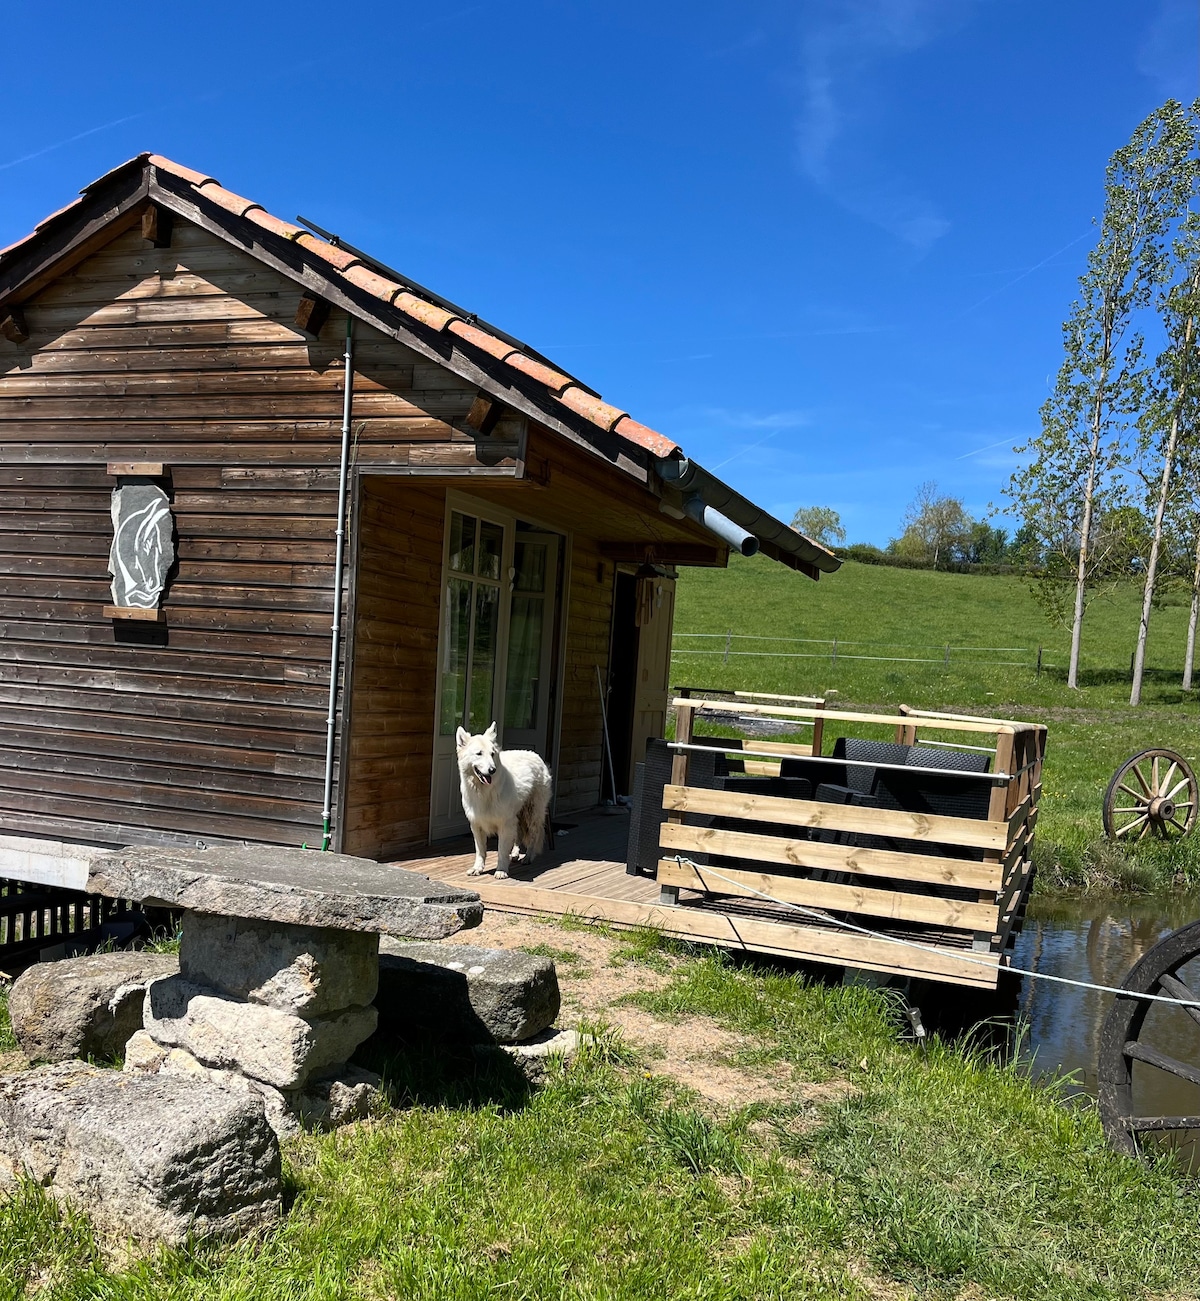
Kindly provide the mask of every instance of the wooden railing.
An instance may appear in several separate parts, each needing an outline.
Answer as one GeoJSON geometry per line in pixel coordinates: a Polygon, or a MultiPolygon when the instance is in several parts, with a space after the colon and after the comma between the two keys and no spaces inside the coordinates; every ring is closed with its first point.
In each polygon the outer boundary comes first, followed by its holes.
{"type": "MultiPolygon", "coordinates": [[[[676,699],[676,737],[671,782],[665,787],[657,878],[666,903],[679,902],[679,890],[699,892],[710,899],[773,900],[822,911],[870,929],[897,923],[918,942],[931,942],[1001,958],[1022,909],[1031,878],[1031,857],[1047,729],[1040,725],[902,709],[894,716],[787,703],[687,698],[676,699]],[[862,765],[891,772],[902,771],[931,792],[952,779],[960,792],[976,781],[987,784],[986,817],[966,817],[689,785],[689,765],[698,745],[735,757],[801,754],[848,771],[857,761],[823,754],[820,740],[811,749],[749,738],[737,741],[696,734],[695,723],[706,714],[718,714],[727,726],[731,711],[750,720],[822,721],[824,733],[841,723],[890,729],[893,741],[912,747],[922,734],[959,734],[961,750],[991,753],[990,773],[886,763],[862,765]],[[881,837],[892,847],[855,844],[854,837],[881,837]]],[[[917,958],[896,956],[893,969],[911,971],[921,963],[917,958]]],[[[845,934],[847,953],[854,953],[855,936],[845,934]]],[[[794,913],[787,920],[803,926],[804,916],[794,913]]]]}
{"type": "Polygon", "coordinates": [[[66,942],[76,942],[82,947],[91,947],[100,941],[102,927],[107,923],[126,918],[131,906],[123,900],[110,900],[77,891],[10,880],[0,880],[0,970],[35,958],[41,950],[66,942]]]}

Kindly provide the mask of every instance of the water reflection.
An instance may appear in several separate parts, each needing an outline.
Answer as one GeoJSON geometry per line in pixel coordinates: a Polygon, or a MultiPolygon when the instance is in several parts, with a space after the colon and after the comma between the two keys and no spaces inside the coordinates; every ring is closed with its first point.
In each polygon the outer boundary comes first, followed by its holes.
{"type": "MultiPolygon", "coordinates": [[[[1119,985],[1135,962],[1169,933],[1200,918],[1200,894],[1156,900],[1112,898],[1032,904],[1014,954],[1014,965],[1098,984],[1119,985]]],[[[1026,978],[1020,982],[1017,1013],[1028,1032],[1020,1051],[1036,1075],[1070,1074],[1073,1078],[1066,1092],[1096,1094],[1099,1035],[1113,998],[1110,994],[1026,978]]],[[[1134,1072],[1134,1110],[1140,1115],[1200,1115],[1200,1088],[1173,1075],[1137,1062],[1134,1072]]],[[[1192,1065],[1200,1062],[1200,1028],[1182,1011],[1157,1006],[1149,1014],[1140,1039],[1192,1065]]],[[[1180,975],[1194,990],[1200,990],[1200,962],[1192,962],[1180,975]]],[[[1184,1144],[1190,1165],[1196,1161],[1194,1142],[1190,1137],[1184,1144]]]]}

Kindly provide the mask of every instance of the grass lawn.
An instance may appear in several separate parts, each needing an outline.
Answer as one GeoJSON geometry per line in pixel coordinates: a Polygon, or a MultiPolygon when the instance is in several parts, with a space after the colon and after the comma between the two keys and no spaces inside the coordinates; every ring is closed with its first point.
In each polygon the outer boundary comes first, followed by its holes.
{"type": "Polygon", "coordinates": [[[636,1046],[615,1027],[532,1096],[463,1062],[426,1055],[392,1062],[395,1109],[332,1135],[304,1137],[284,1145],[291,1208],[282,1227],[261,1240],[125,1260],[101,1250],[85,1220],[64,1213],[30,1185],[0,1201],[0,1298],[203,1298],[207,1301],[339,1301],[344,1298],[450,1301],[460,1298],[856,1298],[1120,1298],[1195,1296],[1200,1267],[1196,1185],[1163,1165],[1147,1168],[1107,1151],[1095,1116],[979,1056],[935,1042],[924,1052],[902,1040],[896,1008],[881,991],[809,983],[796,975],[662,947],[651,934],[618,941],[591,928],[572,930],[541,927],[556,950],[588,944],[587,970],[564,964],[564,991],[609,970],[630,977],[609,1008],[614,1021],[722,1040],[726,1068],[735,1068],[752,1103],[718,1104],[687,1086],[690,1067],[668,1074],[653,1043],[636,1046]]]}
{"type": "Polygon", "coordinates": [[[836,664],[829,648],[734,641],[733,650],[820,651],[820,658],[773,659],[734,654],[724,663],[724,641],[677,640],[670,679],[677,684],[819,695],[834,690],[837,704],[892,707],[900,703],[1045,722],[1049,728],[1043,804],[1038,829],[1039,889],[1090,887],[1148,889],[1171,885],[1200,886],[1200,834],[1170,846],[1146,843],[1135,852],[1119,851],[1102,840],[1101,801],[1108,779],[1125,758],[1152,745],[1169,747],[1200,763],[1200,719],[1194,694],[1180,690],[1187,612],[1181,601],[1155,611],[1151,625],[1143,706],[1129,707],[1129,667],[1140,611],[1141,591],[1132,583],[1093,603],[1085,619],[1080,689],[1065,687],[1069,635],[1047,622],[1022,579],[895,569],[850,562],[817,584],[761,557],[747,560],[735,555],[728,570],[684,570],[678,584],[676,633],[723,633],[783,638],[839,638],[836,664]],[[940,659],[934,664],[882,662],[848,657],[855,654],[940,659]],[[968,652],[960,647],[1031,648],[1034,654],[1005,651],[968,652]],[[1045,646],[1043,673],[1032,668],[1037,646],[1045,646]],[[701,643],[722,653],[702,656],[693,652],[701,643]],[[1029,668],[983,661],[1023,661],[1029,668]]]}

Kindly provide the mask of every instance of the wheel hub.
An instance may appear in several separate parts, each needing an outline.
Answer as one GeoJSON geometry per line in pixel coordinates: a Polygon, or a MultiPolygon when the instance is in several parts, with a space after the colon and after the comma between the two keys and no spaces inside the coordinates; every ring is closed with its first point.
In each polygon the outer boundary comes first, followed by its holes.
{"type": "Polygon", "coordinates": [[[1150,817],[1156,821],[1166,822],[1173,818],[1176,810],[1174,801],[1167,797],[1156,797],[1150,801],[1149,810],[1150,817]]]}

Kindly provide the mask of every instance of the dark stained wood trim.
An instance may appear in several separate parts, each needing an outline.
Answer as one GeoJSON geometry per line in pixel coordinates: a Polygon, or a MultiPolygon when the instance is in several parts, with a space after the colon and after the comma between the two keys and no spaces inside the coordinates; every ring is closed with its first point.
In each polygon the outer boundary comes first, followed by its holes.
{"type": "Polygon", "coordinates": [[[720,566],[726,563],[724,548],[681,542],[667,542],[651,540],[643,543],[617,542],[599,542],[598,549],[604,557],[618,564],[640,565],[649,555],[654,563],[696,566],[720,566]]]}
{"type": "Polygon", "coordinates": [[[86,194],[71,220],[52,228],[33,242],[27,251],[16,250],[0,271],[0,310],[29,297],[140,220],[141,208],[149,194],[148,168],[114,176],[111,182],[86,194]]]}
{"type": "Polygon", "coordinates": [[[13,307],[9,313],[0,322],[0,335],[12,343],[20,344],[28,341],[30,335],[23,311],[18,307],[13,307]]]}
{"type": "Polygon", "coordinates": [[[152,203],[142,211],[141,230],[142,238],[148,240],[156,248],[170,248],[174,214],[170,208],[152,203]]]}

